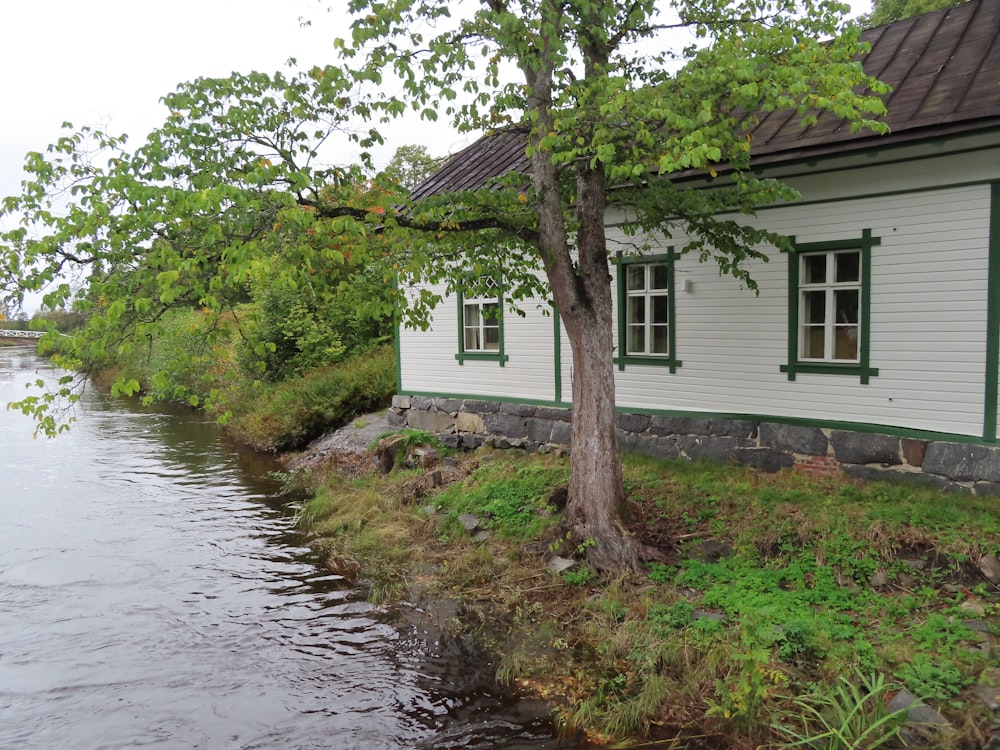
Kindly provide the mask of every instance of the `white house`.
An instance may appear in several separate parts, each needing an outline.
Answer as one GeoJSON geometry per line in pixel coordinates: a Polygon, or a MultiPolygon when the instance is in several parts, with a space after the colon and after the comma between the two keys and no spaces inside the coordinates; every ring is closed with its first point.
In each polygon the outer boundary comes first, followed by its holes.
{"type": "MultiPolygon", "coordinates": [[[[684,238],[655,241],[652,253],[616,264],[618,326],[616,384],[622,447],[661,455],[736,461],[769,469],[792,465],[814,470],[842,469],[861,476],[890,475],[1000,495],[997,412],[1000,369],[1000,0],[975,1],[871,30],[862,37],[872,45],[864,61],[866,71],[893,86],[887,100],[890,135],[855,134],[830,115],[804,131],[790,114],[772,114],[754,130],[754,166],[798,188],[800,202],[760,209],[758,224],[793,237],[796,250],[747,267],[760,287],[758,297],[696,257],[673,257],[684,238]]],[[[399,374],[395,412],[399,420],[441,433],[452,442],[472,445],[487,440],[536,448],[567,443],[572,358],[557,316],[544,316],[529,302],[526,317],[492,315],[497,296],[447,300],[436,309],[431,330],[398,332],[399,374]]],[[[416,197],[472,186],[524,164],[523,136],[508,133],[485,138],[457,155],[419,189],[416,197]]],[[[609,215],[609,241],[627,242],[609,215]]],[[[690,177],[691,189],[707,186],[701,177],[690,177]]]]}

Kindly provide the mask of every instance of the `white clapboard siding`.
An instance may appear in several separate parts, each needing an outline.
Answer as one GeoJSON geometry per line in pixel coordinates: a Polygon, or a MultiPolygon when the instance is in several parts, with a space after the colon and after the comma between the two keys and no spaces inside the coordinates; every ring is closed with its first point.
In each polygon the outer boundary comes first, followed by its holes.
{"type": "MultiPolygon", "coordinates": [[[[434,309],[431,329],[427,331],[400,330],[401,383],[403,392],[550,401],[554,400],[554,339],[552,319],[539,313],[537,300],[523,301],[520,306],[527,314],[524,319],[504,309],[504,352],[509,358],[502,368],[496,361],[457,360],[458,344],[458,314],[456,297],[448,296],[434,309]]],[[[434,291],[444,296],[444,287],[434,287],[434,291]]]]}
{"type": "MultiPolygon", "coordinates": [[[[879,165],[856,158],[866,168],[791,177],[803,201],[760,210],[756,223],[805,243],[855,239],[867,228],[881,241],[871,252],[871,366],[880,372],[863,385],[858,376],[798,373],[793,382],[779,369],[787,363],[789,258],[771,248],[770,262],[753,262],[748,267],[760,290],[756,296],[730,277],[721,277],[714,262],[700,263],[694,255],[676,260],[675,320],[676,356],[682,363],[673,374],[666,367],[628,365],[615,373],[619,407],[628,409],[806,419],[822,422],[866,424],[976,436],[982,434],[985,405],[988,247],[990,230],[990,188],[986,180],[996,178],[996,150],[879,165]]],[[[564,331],[560,330],[561,360],[556,367],[553,320],[539,313],[536,302],[522,304],[526,318],[505,314],[505,364],[455,360],[458,336],[455,298],[448,298],[436,309],[431,332],[400,332],[403,392],[554,401],[556,377],[561,377],[563,403],[572,401],[572,353],[564,331]]],[[[608,248],[627,252],[639,243],[611,225],[608,248]]],[[[677,232],[673,238],[652,240],[651,254],[682,247],[686,239],[677,232]]]]}
{"type": "MultiPolygon", "coordinates": [[[[664,368],[631,366],[616,374],[618,401],[622,407],[756,415],[864,423],[974,435],[982,432],[984,405],[987,271],[989,232],[989,186],[983,185],[862,199],[786,206],[760,212],[760,224],[794,236],[802,243],[858,238],[866,227],[882,241],[872,252],[871,363],[880,373],[863,386],[858,377],[799,373],[792,382],[779,369],[787,360],[787,257],[773,252],[770,262],[749,265],[761,292],[758,298],[730,278],[721,278],[713,264],[699,264],[696,258],[681,258],[677,264],[677,280],[691,279],[691,292],[676,286],[676,355],[683,363],[673,375],[664,368]]],[[[876,189],[899,184],[902,175],[891,173],[865,183],[876,189]]],[[[830,182],[822,183],[825,194],[838,197],[830,182]]],[[[684,237],[674,237],[675,245],[681,247],[684,237]]]]}

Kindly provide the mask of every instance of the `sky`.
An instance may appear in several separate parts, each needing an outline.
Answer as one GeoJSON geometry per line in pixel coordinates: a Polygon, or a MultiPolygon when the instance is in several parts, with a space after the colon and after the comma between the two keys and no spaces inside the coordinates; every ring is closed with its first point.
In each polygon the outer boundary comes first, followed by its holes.
{"type": "MultiPolygon", "coordinates": [[[[327,6],[346,5],[346,0],[179,0],[152,2],[148,0],[0,0],[0,163],[0,198],[19,192],[24,156],[29,151],[40,151],[61,136],[61,124],[103,126],[112,134],[128,134],[131,145],[140,145],[142,137],[162,121],[167,112],[158,99],[186,80],[256,70],[270,73],[284,69],[287,58],[296,57],[301,68],[334,61],[333,39],[350,35],[346,13],[327,12],[327,6]],[[304,27],[300,19],[308,19],[312,24],[304,27]]],[[[397,130],[399,139],[381,158],[386,161],[400,144],[424,144],[434,156],[460,149],[468,140],[439,125],[411,124],[397,130]]]]}

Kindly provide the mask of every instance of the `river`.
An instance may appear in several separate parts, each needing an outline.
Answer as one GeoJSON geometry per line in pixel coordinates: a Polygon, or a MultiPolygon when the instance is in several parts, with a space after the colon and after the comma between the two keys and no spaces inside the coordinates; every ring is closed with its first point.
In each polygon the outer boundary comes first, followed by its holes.
{"type": "MultiPolygon", "coordinates": [[[[421,619],[376,609],[341,579],[324,572],[292,526],[289,511],[260,458],[238,451],[198,415],[159,413],[103,396],[88,388],[71,431],[54,439],[32,438],[33,423],[18,412],[0,411],[0,749],[256,748],[565,748],[579,745],[554,739],[551,725],[537,704],[517,701],[496,688],[487,656],[471,645],[416,624],[421,619]]],[[[26,380],[52,375],[30,347],[0,347],[0,406],[23,396],[26,380]]]]}

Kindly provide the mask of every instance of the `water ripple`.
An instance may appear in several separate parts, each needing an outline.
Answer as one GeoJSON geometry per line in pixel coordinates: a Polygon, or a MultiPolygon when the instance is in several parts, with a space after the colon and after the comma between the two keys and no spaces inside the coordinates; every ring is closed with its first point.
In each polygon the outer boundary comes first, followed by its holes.
{"type": "MultiPolygon", "coordinates": [[[[341,577],[324,571],[294,531],[265,469],[220,441],[214,426],[189,415],[167,415],[132,409],[89,392],[74,431],[53,441],[31,439],[32,425],[17,413],[0,413],[0,448],[5,476],[0,502],[0,676],[0,748],[87,750],[130,748],[296,748],[551,748],[572,746],[558,743],[542,710],[497,692],[488,658],[468,644],[424,627],[400,624],[369,603],[341,577]]],[[[0,350],[0,401],[10,401],[24,393],[20,383],[40,365],[28,350],[0,350]]]]}

